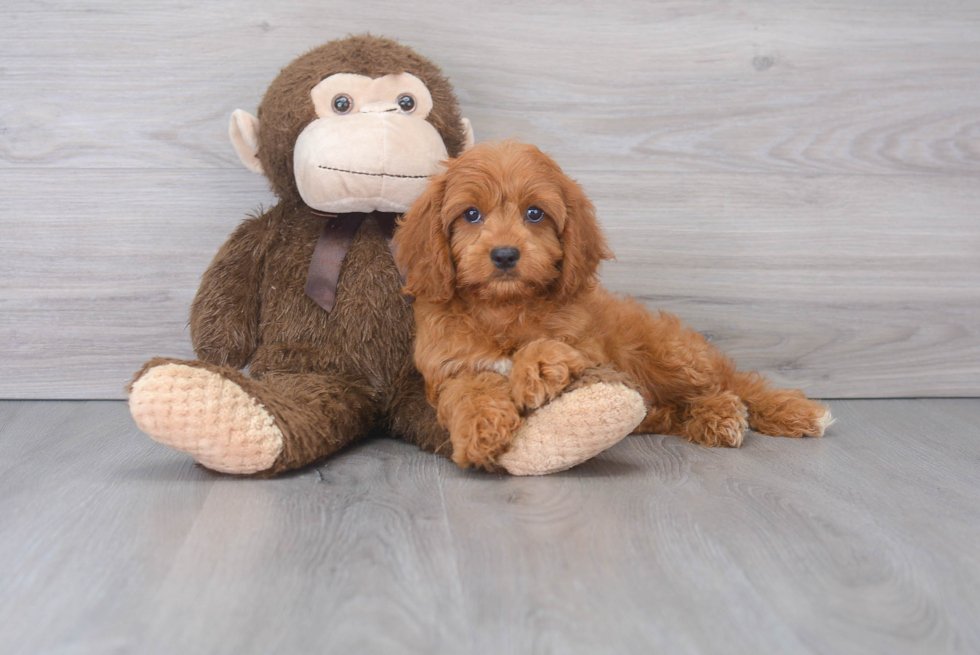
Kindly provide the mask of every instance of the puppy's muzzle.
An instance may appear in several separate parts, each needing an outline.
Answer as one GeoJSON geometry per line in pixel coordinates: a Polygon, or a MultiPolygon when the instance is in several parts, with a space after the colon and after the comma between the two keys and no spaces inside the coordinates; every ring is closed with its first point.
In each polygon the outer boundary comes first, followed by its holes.
{"type": "Polygon", "coordinates": [[[493,248],[490,252],[490,258],[496,268],[503,270],[508,270],[514,267],[519,259],[521,254],[518,248],[510,246],[493,248]]]}

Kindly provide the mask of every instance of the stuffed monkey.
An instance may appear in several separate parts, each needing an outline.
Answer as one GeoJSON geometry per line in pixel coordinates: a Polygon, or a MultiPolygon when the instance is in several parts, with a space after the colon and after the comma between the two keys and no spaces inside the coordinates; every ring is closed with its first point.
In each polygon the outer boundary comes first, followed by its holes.
{"type": "MultiPolygon", "coordinates": [[[[396,216],[407,209],[442,163],[474,143],[470,123],[461,117],[452,89],[436,65],[396,42],[369,36],[356,36],[324,44],[286,66],[267,90],[256,117],[238,109],[231,118],[230,139],[246,168],[266,176],[280,202],[262,215],[245,220],[222,247],[205,273],[191,309],[190,329],[197,360],[151,359],[128,385],[130,410],[138,426],[155,440],[187,453],[208,469],[231,474],[272,475],[316,462],[379,429],[433,452],[452,457],[452,444],[425,398],[423,380],[412,362],[413,317],[390,248],[396,216]]],[[[595,368],[550,404],[525,418],[505,455],[479,465],[516,474],[542,474],[565,469],[592,457],[628,434],[646,414],[640,395],[615,371],[595,368]]]]}

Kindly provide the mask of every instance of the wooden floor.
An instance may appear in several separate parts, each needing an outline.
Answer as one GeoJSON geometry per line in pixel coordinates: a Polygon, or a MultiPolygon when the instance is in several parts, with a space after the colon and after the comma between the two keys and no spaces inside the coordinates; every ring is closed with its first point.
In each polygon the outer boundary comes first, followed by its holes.
{"type": "Polygon", "coordinates": [[[584,466],[549,478],[519,479],[459,471],[447,461],[396,441],[380,439],[354,447],[320,467],[276,480],[235,479],[209,473],[137,432],[122,401],[0,402],[0,649],[5,653],[709,653],[980,653],[980,400],[848,400],[831,403],[838,422],[825,439],[797,441],[751,436],[740,450],[710,450],[662,436],[633,437],[584,466]]]}

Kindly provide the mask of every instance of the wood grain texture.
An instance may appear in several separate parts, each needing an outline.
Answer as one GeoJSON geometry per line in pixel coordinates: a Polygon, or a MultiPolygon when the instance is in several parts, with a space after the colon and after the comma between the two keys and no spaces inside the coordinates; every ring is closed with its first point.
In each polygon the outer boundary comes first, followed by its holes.
{"type": "Polygon", "coordinates": [[[321,466],[271,481],[213,475],[137,432],[122,402],[0,402],[0,636],[6,653],[202,652],[247,654],[276,652],[509,653],[866,653],[975,653],[980,647],[980,487],[978,483],[980,400],[833,401],[837,422],[823,440],[789,440],[750,435],[740,450],[702,448],[673,437],[633,436],[582,467],[544,478],[512,478],[462,471],[444,459],[384,438],[352,447],[321,466]]]}
{"type": "Polygon", "coordinates": [[[705,171],[908,173],[980,173],[978,69],[980,7],[951,0],[924,5],[910,0],[763,3],[620,2],[601,6],[586,2],[541,2],[532,7],[432,0],[416,6],[390,0],[370,3],[216,2],[194,7],[169,0],[138,8],[101,2],[51,2],[43,6],[20,0],[5,5],[6,37],[2,45],[5,137],[0,143],[2,165],[182,167],[238,167],[227,141],[226,119],[236,107],[254,108],[272,77],[296,55],[331,38],[366,31],[396,37],[440,63],[453,81],[480,138],[517,135],[553,149],[568,165],[694,172],[705,171]]]}
{"type": "Polygon", "coordinates": [[[607,285],[679,314],[733,354],[744,367],[761,369],[779,382],[824,397],[980,395],[980,120],[980,6],[948,0],[926,5],[910,0],[664,3],[541,2],[533,6],[428,0],[424,3],[217,2],[189,5],[168,0],[138,7],[118,3],[14,0],[0,9],[0,327],[0,398],[118,398],[130,374],[150,355],[189,356],[186,314],[200,275],[226,235],[248,211],[273,201],[262,180],[243,171],[227,141],[227,118],[237,106],[252,111],[277,70],[302,51],[343,34],[367,31],[397,37],[444,66],[480,139],[517,136],[547,149],[594,197],[620,259],[606,268],[607,285]]]}
{"type": "MultiPolygon", "coordinates": [[[[604,266],[605,285],[634,295],[652,307],[675,312],[733,355],[743,368],[764,370],[779,384],[802,387],[815,397],[971,394],[980,379],[980,287],[977,276],[980,230],[972,212],[980,203],[980,187],[968,178],[821,177],[767,176],[762,186],[754,175],[717,174],[693,180],[684,174],[636,173],[625,181],[618,173],[583,172],[578,177],[592,194],[619,259],[604,266]],[[945,214],[932,216],[936,203],[942,203],[945,214]],[[859,205],[861,221],[852,217],[859,205]]],[[[0,264],[0,305],[7,335],[1,385],[5,394],[26,397],[118,397],[133,372],[152,355],[192,357],[186,325],[189,305],[204,269],[227,234],[251,206],[270,199],[256,176],[244,171],[158,171],[151,177],[127,171],[33,171],[14,172],[0,179],[7,210],[16,217],[37,212],[37,192],[48,199],[46,221],[6,223],[4,234],[15,245],[0,264]],[[101,203],[90,206],[60,198],[58,190],[69,184],[97,195],[101,203]],[[145,193],[130,193],[139,184],[145,193]]]]}

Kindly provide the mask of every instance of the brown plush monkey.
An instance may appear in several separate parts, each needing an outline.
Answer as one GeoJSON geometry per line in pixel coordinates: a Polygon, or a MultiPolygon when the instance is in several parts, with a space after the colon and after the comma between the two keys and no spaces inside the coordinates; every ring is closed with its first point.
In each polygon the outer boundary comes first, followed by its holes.
{"type": "MultiPolygon", "coordinates": [[[[189,454],[207,468],[227,473],[270,475],[312,463],[379,428],[429,451],[451,456],[451,443],[425,399],[422,379],[412,363],[413,318],[389,247],[396,214],[405,211],[443,161],[460,153],[474,141],[468,120],[461,119],[453,90],[437,67],[408,48],[382,38],[359,36],[326,43],[291,62],[271,84],[255,117],[238,109],[231,118],[230,137],[246,167],[266,175],[280,202],[263,215],[245,220],[219,251],[205,275],[191,309],[191,338],[199,360],[152,359],[137,373],[129,388],[129,407],[139,427],[157,441],[189,454]]],[[[563,395],[525,420],[507,453],[491,466],[517,474],[540,474],[567,468],[593,456],[630,432],[644,415],[642,400],[613,371],[594,370],[563,395]]]]}

